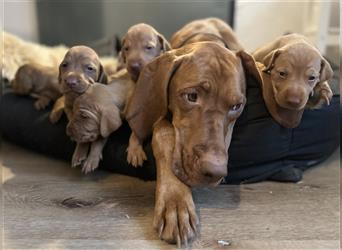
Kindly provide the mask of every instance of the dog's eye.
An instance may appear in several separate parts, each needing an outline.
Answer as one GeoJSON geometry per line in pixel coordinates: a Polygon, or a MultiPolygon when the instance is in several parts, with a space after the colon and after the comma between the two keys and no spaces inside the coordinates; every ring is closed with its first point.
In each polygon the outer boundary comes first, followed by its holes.
{"type": "Polygon", "coordinates": [[[87,70],[90,71],[94,71],[95,69],[95,68],[91,66],[87,66],[87,70]]]}
{"type": "Polygon", "coordinates": [[[286,72],[282,71],[281,72],[280,70],[279,75],[281,78],[285,78],[286,76],[286,72]]]}
{"type": "Polygon", "coordinates": [[[128,51],[129,49],[129,47],[127,46],[123,48],[125,49],[123,50],[128,51]]]}
{"type": "Polygon", "coordinates": [[[190,102],[196,102],[198,97],[197,93],[188,93],[187,96],[187,100],[190,102]]]}
{"type": "Polygon", "coordinates": [[[149,45],[148,45],[144,48],[147,50],[152,50],[153,48],[153,46],[149,45]]]}
{"type": "Polygon", "coordinates": [[[241,103],[231,106],[230,110],[232,111],[236,111],[240,110],[241,106],[242,108],[242,103],[241,103]]]}
{"type": "Polygon", "coordinates": [[[308,80],[311,81],[313,81],[317,78],[314,76],[309,76],[308,80]]]}
{"type": "Polygon", "coordinates": [[[61,65],[62,68],[67,68],[68,64],[67,62],[62,62],[61,65]]]}

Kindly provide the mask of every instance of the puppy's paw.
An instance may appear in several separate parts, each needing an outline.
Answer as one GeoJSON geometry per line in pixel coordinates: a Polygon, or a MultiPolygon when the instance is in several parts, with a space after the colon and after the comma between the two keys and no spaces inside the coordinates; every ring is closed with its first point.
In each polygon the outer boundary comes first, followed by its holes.
{"type": "Polygon", "coordinates": [[[87,174],[93,171],[98,167],[99,163],[102,158],[102,156],[100,155],[98,156],[89,156],[83,164],[82,167],[82,172],[85,174],[87,174]]]}
{"type": "Polygon", "coordinates": [[[61,118],[63,114],[63,110],[58,110],[56,111],[52,111],[49,116],[49,118],[50,122],[54,124],[58,122],[61,118]]]}
{"type": "Polygon", "coordinates": [[[181,188],[175,187],[173,188],[165,187],[163,192],[157,195],[153,224],[155,229],[159,235],[160,238],[171,244],[177,243],[178,247],[186,246],[196,238],[199,230],[199,221],[195,210],[195,206],[192,198],[190,190],[183,191],[181,188]]]}
{"type": "Polygon", "coordinates": [[[307,103],[306,107],[312,109],[316,109],[320,108],[325,104],[329,106],[330,104],[330,102],[333,96],[333,93],[330,87],[327,82],[323,82],[316,85],[312,93],[312,95],[309,99],[308,103],[307,103]]]}
{"type": "Polygon", "coordinates": [[[50,100],[43,98],[45,99],[37,99],[39,100],[35,101],[34,106],[37,110],[41,110],[46,108],[49,105],[50,101],[50,100]]]}
{"type": "Polygon", "coordinates": [[[82,165],[83,162],[87,159],[88,149],[89,148],[82,148],[76,147],[76,148],[73,154],[72,158],[71,167],[75,168],[76,167],[82,165]]]}
{"type": "Polygon", "coordinates": [[[142,166],[144,161],[147,160],[147,157],[144,151],[142,146],[140,144],[136,145],[132,145],[130,143],[127,149],[127,162],[133,166],[133,167],[137,167],[142,166]]]}

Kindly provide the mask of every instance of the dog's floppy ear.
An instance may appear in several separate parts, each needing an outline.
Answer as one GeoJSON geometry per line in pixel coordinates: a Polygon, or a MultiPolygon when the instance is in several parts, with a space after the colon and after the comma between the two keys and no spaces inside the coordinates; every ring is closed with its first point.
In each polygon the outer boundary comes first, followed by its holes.
{"type": "Polygon", "coordinates": [[[100,64],[99,73],[99,74],[98,78],[96,82],[97,82],[101,83],[106,84],[108,83],[108,79],[106,73],[104,71],[104,66],[103,68],[102,64],[100,64]]]}
{"type": "Polygon", "coordinates": [[[323,82],[329,80],[333,77],[333,71],[328,61],[323,57],[322,58],[321,62],[320,77],[320,81],[318,82],[323,82]]]}
{"type": "Polygon", "coordinates": [[[246,52],[242,50],[236,53],[237,56],[240,57],[245,73],[247,73],[251,75],[261,84],[262,84],[262,78],[258,68],[254,59],[251,55],[246,52]]]}
{"type": "Polygon", "coordinates": [[[159,33],[157,34],[159,42],[161,46],[161,50],[165,52],[171,50],[171,47],[169,43],[165,37],[159,33]]]}
{"type": "Polygon", "coordinates": [[[151,134],[155,122],[162,118],[167,114],[168,106],[168,89],[169,83],[173,74],[181,62],[181,57],[176,57],[173,52],[168,52],[158,57],[146,65],[141,72],[134,92],[127,105],[125,112],[126,119],[134,133],[137,135],[140,140],[143,140],[151,134]]]}
{"type": "Polygon", "coordinates": [[[100,133],[103,138],[107,137],[121,126],[122,122],[120,115],[120,110],[116,107],[113,108],[105,107],[101,114],[100,127],[100,133]]]}
{"type": "Polygon", "coordinates": [[[263,59],[262,63],[266,66],[265,71],[270,71],[274,67],[274,63],[276,59],[280,54],[282,51],[279,49],[275,49],[277,50],[273,50],[266,55],[263,59]]]}

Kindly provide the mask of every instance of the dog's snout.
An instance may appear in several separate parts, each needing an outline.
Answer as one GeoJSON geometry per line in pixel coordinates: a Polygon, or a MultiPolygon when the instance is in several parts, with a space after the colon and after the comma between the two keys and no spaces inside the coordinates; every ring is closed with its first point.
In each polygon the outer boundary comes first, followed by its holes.
{"type": "Polygon", "coordinates": [[[139,73],[142,67],[142,63],[140,62],[134,62],[129,65],[129,66],[133,72],[134,71],[135,73],[139,73]]]}
{"type": "Polygon", "coordinates": [[[80,81],[80,79],[78,77],[74,76],[68,76],[65,80],[66,84],[70,87],[74,87],[78,85],[80,81]]]}
{"type": "Polygon", "coordinates": [[[301,104],[303,100],[303,94],[301,90],[302,89],[296,88],[289,88],[286,92],[286,102],[291,106],[297,106],[301,104]]]}
{"type": "Polygon", "coordinates": [[[201,157],[201,171],[203,175],[214,180],[215,181],[227,175],[227,157],[224,155],[210,154],[206,154],[201,157]]]}

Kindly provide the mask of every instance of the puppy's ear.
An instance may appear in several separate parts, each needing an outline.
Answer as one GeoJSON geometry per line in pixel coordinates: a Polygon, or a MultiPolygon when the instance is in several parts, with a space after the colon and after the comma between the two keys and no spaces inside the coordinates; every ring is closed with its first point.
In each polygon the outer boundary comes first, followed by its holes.
{"type": "Polygon", "coordinates": [[[157,35],[158,37],[159,42],[161,46],[161,50],[164,52],[171,50],[171,47],[169,43],[166,38],[162,35],[158,33],[157,35]]]}
{"type": "Polygon", "coordinates": [[[104,107],[104,110],[102,111],[100,123],[100,132],[101,136],[105,138],[109,136],[110,134],[116,130],[121,126],[122,122],[119,109],[116,107],[114,108],[104,107]]]}
{"type": "Polygon", "coordinates": [[[259,73],[259,68],[258,68],[254,59],[251,55],[246,52],[242,50],[236,53],[237,56],[240,57],[245,73],[247,73],[251,75],[261,84],[262,84],[262,79],[260,71],[259,73]]]}
{"type": "Polygon", "coordinates": [[[280,54],[282,51],[279,49],[275,49],[277,50],[274,50],[268,53],[263,59],[262,63],[266,66],[265,71],[273,70],[271,69],[274,67],[274,63],[276,59],[280,54]]]}
{"type": "Polygon", "coordinates": [[[329,80],[333,77],[333,71],[329,63],[326,59],[322,57],[321,63],[320,76],[320,82],[323,82],[329,80]]]}
{"type": "Polygon", "coordinates": [[[140,74],[138,81],[137,81],[135,90],[128,103],[125,112],[125,116],[132,130],[138,137],[142,141],[152,133],[154,123],[161,119],[167,114],[168,108],[168,86],[174,73],[182,61],[182,57],[177,57],[173,52],[168,52],[158,57],[144,67],[140,74]]]}
{"type": "Polygon", "coordinates": [[[102,64],[100,64],[99,73],[99,74],[98,78],[96,82],[97,82],[101,83],[106,84],[108,83],[108,79],[106,73],[104,71],[104,66],[103,68],[102,64]]]}

